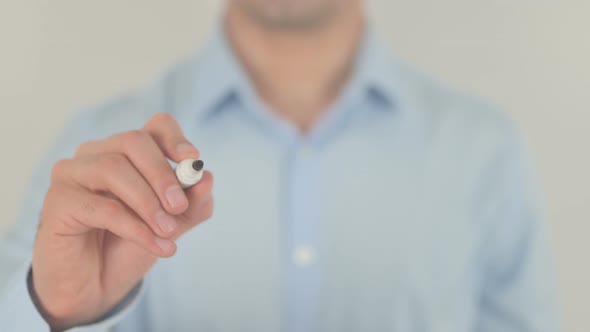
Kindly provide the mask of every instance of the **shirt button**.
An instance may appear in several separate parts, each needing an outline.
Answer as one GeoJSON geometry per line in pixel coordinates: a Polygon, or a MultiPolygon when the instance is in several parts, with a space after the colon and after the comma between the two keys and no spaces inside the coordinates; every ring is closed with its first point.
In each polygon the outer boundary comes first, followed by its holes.
{"type": "Polygon", "coordinates": [[[300,246],[295,249],[293,256],[293,260],[296,266],[301,267],[307,267],[315,263],[317,259],[317,254],[314,248],[310,246],[300,246]]]}

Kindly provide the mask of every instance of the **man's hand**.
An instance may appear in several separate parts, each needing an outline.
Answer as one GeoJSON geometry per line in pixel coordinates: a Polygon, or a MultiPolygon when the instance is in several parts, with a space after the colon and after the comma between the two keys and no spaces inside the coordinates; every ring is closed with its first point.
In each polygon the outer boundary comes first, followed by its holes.
{"type": "Polygon", "coordinates": [[[186,139],[176,121],[168,114],[157,114],[142,129],[123,133],[98,141],[87,142],[81,145],[73,158],[60,161],[53,167],[50,187],[46,196],[34,249],[32,265],[33,285],[44,315],[54,329],[64,329],[99,318],[110,310],[127,295],[159,258],[173,256],[176,250],[175,240],[185,232],[209,218],[213,210],[212,188],[213,180],[211,173],[205,172],[201,181],[190,189],[182,190],[167,159],[177,162],[188,158],[199,159],[199,152],[186,139]]]}

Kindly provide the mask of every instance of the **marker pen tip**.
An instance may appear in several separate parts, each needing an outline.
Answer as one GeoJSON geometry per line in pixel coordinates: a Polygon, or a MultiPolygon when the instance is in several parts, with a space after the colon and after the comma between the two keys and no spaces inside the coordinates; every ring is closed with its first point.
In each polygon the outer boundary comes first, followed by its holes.
{"type": "Polygon", "coordinates": [[[204,162],[201,160],[197,160],[192,163],[192,168],[196,171],[201,171],[204,167],[204,162]]]}

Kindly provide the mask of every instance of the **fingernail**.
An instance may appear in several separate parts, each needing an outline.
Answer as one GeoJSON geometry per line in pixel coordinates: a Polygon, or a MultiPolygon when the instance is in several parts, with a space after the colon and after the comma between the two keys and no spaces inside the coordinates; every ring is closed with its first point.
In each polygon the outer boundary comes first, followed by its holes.
{"type": "Polygon", "coordinates": [[[161,211],[157,213],[156,218],[156,224],[157,222],[159,228],[165,233],[169,233],[175,230],[177,226],[177,224],[173,217],[172,217],[165,212],[161,211]]]}
{"type": "Polygon", "coordinates": [[[184,142],[177,145],[176,149],[178,153],[182,154],[190,152],[194,152],[196,150],[194,146],[192,144],[185,142],[184,142]]]}
{"type": "Polygon", "coordinates": [[[155,240],[156,244],[161,248],[163,252],[168,253],[172,252],[174,249],[174,242],[170,240],[157,237],[155,240]]]}
{"type": "Polygon", "coordinates": [[[167,189],[166,193],[166,197],[170,206],[173,208],[181,207],[182,206],[186,206],[188,203],[188,201],[183,190],[182,189],[179,185],[173,185],[167,189]]]}

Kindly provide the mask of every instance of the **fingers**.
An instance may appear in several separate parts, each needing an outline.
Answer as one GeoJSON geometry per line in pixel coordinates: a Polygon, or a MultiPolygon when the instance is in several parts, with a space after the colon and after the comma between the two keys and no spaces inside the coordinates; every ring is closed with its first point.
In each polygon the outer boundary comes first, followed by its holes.
{"type": "Polygon", "coordinates": [[[214,202],[212,197],[213,179],[212,173],[208,171],[204,171],[201,181],[186,191],[190,202],[189,207],[181,216],[183,222],[179,223],[179,233],[183,233],[205,221],[211,217],[213,213],[214,202]]]}
{"type": "MultiPolygon", "coordinates": [[[[125,158],[119,155],[112,154],[60,161],[53,169],[52,180],[58,182],[67,176],[70,182],[80,186],[76,187],[69,184],[53,185],[52,189],[66,187],[52,196],[62,200],[68,204],[52,204],[56,206],[69,206],[66,215],[70,216],[83,228],[73,232],[82,233],[94,228],[107,230],[124,239],[129,240],[160,257],[168,257],[174,254],[176,247],[172,241],[177,239],[184,233],[208,219],[212,216],[214,204],[212,196],[213,176],[209,171],[205,171],[200,182],[186,191],[190,201],[190,208],[181,215],[172,217],[176,227],[171,233],[163,232],[158,223],[158,213],[162,212],[157,198],[145,181],[125,158]],[[96,191],[109,191],[125,202],[90,192],[84,188],[96,191]],[[92,160],[98,157],[99,161],[92,160]],[[118,169],[117,173],[111,170],[118,169]]],[[[67,233],[72,234],[71,228],[67,233]]]]}
{"type": "Polygon", "coordinates": [[[163,209],[158,198],[150,186],[127,158],[119,154],[102,154],[98,155],[83,156],[76,159],[62,162],[56,166],[55,176],[60,177],[68,176],[77,184],[96,192],[109,192],[122,201],[146,222],[155,234],[161,237],[171,237],[177,228],[177,220],[163,209]]]}
{"type": "Polygon", "coordinates": [[[138,130],[124,133],[113,136],[101,141],[85,143],[79,149],[76,155],[78,157],[86,155],[107,154],[121,154],[128,158],[133,165],[139,172],[157,195],[162,205],[168,213],[176,215],[185,211],[188,206],[188,200],[163,152],[150,135],[145,131],[138,130]]]}
{"type": "Polygon", "coordinates": [[[58,198],[68,202],[68,204],[63,206],[68,208],[67,214],[72,220],[66,223],[65,227],[69,228],[68,233],[79,231],[80,233],[95,229],[107,230],[121,238],[132,242],[154,254],[161,257],[170,257],[176,252],[176,246],[173,241],[156,236],[144,222],[118,200],[109,198],[82,190],[76,190],[64,187],[65,188],[59,188],[58,198]]]}
{"type": "Polygon", "coordinates": [[[159,113],[152,117],[146,124],[143,129],[148,132],[162,150],[167,157],[178,163],[185,159],[199,159],[199,152],[185,137],[180,126],[172,116],[166,113],[159,113]]]}
{"type": "Polygon", "coordinates": [[[190,214],[194,212],[194,208],[199,205],[209,200],[212,195],[212,191],[214,182],[213,174],[208,171],[204,171],[201,180],[195,185],[189,188],[186,192],[188,197],[190,201],[191,208],[186,211],[186,214],[190,214]]]}
{"type": "Polygon", "coordinates": [[[60,162],[55,168],[55,176],[69,180],[96,193],[112,194],[147,224],[150,230],[160,238],[174,239],[187,230],[211,216],[213,204],[211,196],[213,181],[211,173],[206,171],[200,183],[185,192],[181,187],[167,159],[179,162],[185,159],[199,159],[199,151],[185,138],[179,125],[170,115],[162,113],[154,116],[142,129],[115,135],[103,140],[86,143],[80,146],[73,160],[60,162]]]}

